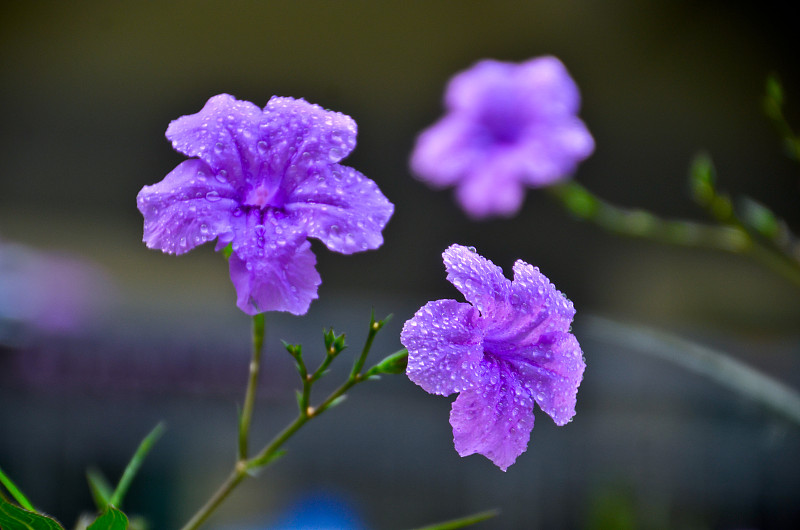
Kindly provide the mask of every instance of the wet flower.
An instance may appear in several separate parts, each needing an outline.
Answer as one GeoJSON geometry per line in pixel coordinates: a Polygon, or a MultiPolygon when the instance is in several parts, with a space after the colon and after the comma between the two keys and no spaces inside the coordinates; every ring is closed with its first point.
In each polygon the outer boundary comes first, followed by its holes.
{"type": "Polygon", "coordinates": [[[249,315],[272,310],[302,314],[307,311],[321,281],[308,237],[318,238],[332,251],[348,254],[379,247],[383,241],[381,232],[394,210],[375,183],[353,168],[338,163],[356,147],[356,123],[345,114],[329,111],[300,99],[273,96],[263,110],[251,103],[223,94],[212,97],[199,113],[182,117],[172,122],[165,133],[175,149],[193,159],[182,162],[159,183],[144,187],[137,196],[137,205],[144,217],[144,243],[168,253],[181,254],[215,238],[217,251],[231,244],[230,274],[237,293],[237,306],[249,315]]]}
{"type": "Polygon", "coordinates": [[[429,393],[443,395],[460,393],[452,406],[450,417],[456,450],[462,457],[480,452],[505,471],[527,447],[534,421],[534,402],[559,425],[567,424],[575,414],[576,394],[586,366],[576,337],[569,332],[575,311],[572,304],[538,269],[520,260],[513,264],[514,281],[505,278],[501,269],[469,248],[453,244],[443,254],[448,279],[465,297],[469,304],[453,300],[438,300],[427,303],[405,324],[401,334],[401,342],[409,351],[407,376],[429,393]]]}
{"type": "Polygon", "coordinates": [[[594,148],[594,141],[584,124],[576,115],[580,105],[580,95],[576,85],[561,62],[554,57],[545,56],[517,64],[488,60],[482,61],[451,79],[445,94],[446,115],[418,137],[411,159],[412,170],[423,180],[435,187],[456,186],[457,199],[468,214],[476,219],[494,216],[512,216],[521,207],[526,187],[543,187],[567,177],[576,169],[578,163],[590,155],[594,148]]]}

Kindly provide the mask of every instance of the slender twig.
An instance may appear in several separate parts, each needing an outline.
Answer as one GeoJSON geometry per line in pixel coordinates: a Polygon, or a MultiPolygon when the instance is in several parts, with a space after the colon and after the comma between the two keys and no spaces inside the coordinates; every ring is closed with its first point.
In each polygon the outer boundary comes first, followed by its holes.
{"type": "Polygon", "coordinates": [[[249,368],[249,377],[245,397],[244,405],[241,414],[239,427],[238,448],[238,454],[239,460],[243,460],[247,458],[248,454],[248,439],[256,393],[262,355],[265,331],[265,318],[263,313],[253,316],[253,346],[252,359],[249,368]]]}
{"type": "Polygon", "coordinates": [[[758,402],[791,421],[800,424],[800,393],[771,377],[762,373],[724,353],[669,334],[644,327],[625,324],[594,316],[586,316],[582,319],[587,327],[586,332],[593,338],[609,343],[616,347],[625,347],[644,354],[663,359],[689,370],[709,378],[719,384],[758,402]]]}
{"type": "MultiPolygon", "coordinates": [[[[278,434],[259,452],[251,458],[247,458],[247,438],[253,406],[254,395],[263,341],[263,321],[254,320],[254,351],[244,409],[241,416],[239,432],[239,457],[233,469],[226,480],[207,501],[182,528],[182,530],[195,530],[206,521],[217,508],[243,480],[266,466],[282,454],[282,446],[307,422],[320,415],[343,399],[347,391],[355,385],[370,378],[367,374],[373,375],[378,371],[371,369],[365,373],[361,372],[375,335],[388,320],[374,321],[374,314],[370,322],[370,330],[363,350],[353,369],[345,382],[320,403],[316,408],[309,405],[311,387],[324,371],[318,369],[313,374],[309,374],[303,361],[299,347],[292,346],[288,349],[298,362],[298,367],[303,383],[303,389],[298,416],[278,434]]],[[[343,347],[337,347],[334,354],[330,350],[325,354],[333,358],[343,347]]],[[[322,366],[327,366],[331,359],[326,357],[322,366]]]]}
{"type": "Polygon", "coordinates": [[[779,249],[765,244],[756,237],[731,213],[717,211],[716,216],[722,224],[711,224],[682,220],[667,220],[641,209],[632,209],[615,206],[600,198],[574,180],[565,183],[548,187],[547,192],[566,207],[569,212],[581,219],[589,221],[617,235],[639,238],[680,246],[708,249],[749,256],[782,275],[800,288],[800,263],[785,254],[779,249]]]}

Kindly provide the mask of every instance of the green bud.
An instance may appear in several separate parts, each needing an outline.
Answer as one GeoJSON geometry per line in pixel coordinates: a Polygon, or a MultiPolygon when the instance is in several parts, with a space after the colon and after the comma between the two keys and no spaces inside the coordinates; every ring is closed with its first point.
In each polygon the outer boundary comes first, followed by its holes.
{"type": "Polygon", "coordinates": [[[367,372],[367,376],[371,376],[379,374],[400,374],[405,372],[408,361],[408,351],[403,349],[388,356],[381,361],[367,372]]]}

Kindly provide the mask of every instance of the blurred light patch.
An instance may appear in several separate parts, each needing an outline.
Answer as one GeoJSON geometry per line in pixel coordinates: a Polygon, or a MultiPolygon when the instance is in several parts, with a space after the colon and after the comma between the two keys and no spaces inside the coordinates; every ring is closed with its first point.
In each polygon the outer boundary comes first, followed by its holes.
{"type": "Polygon", "coordinates": [[[0,345],[18,346],[32,336],[43,334],[70,335],[80,335],[86,332],[110,304],[114,289],[108,274],[96,264],[68,255],[38,251],[20,244],[0,240],[0,345]]]}

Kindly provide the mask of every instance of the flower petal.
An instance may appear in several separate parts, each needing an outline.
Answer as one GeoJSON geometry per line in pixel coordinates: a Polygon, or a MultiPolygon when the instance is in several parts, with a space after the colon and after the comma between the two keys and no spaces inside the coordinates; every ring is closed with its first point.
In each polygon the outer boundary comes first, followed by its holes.
{"type": "Polygon", "coordinates": [[[476,145],[476,135],[473,122],[459,114],[454,114],[445,117],[435,124],[421,133],[417,139],[410,160],[411,169],[418,178],[437,188],[442,188],[455,184],[477,164],[481,162],[484,156],[482,146],[476,145]]]}
{"type": "Polygon", "coordinates": [[[440,300],[430,302],[417,311],[413,318],[406,322],[401,333],[401,342],[409,351],[407,375],[410,379],[429,393],[447,395],[469,388],[473,385],[475,371],[483,355],[481,330],[476,327],[475,320],[477,316],[475,309],[469,305],[452,300],[440,300]]]}
{"type": "Polygon", "coordinates": [[[237,292],[237,305],[244,312],[251,315],[267,311],[285,311],[298,315],[306,313],[312,300],[317,299],[317,288],[322,281],[315,267],[316,259],[303,232],[277,219],[274,212],[248,211],[242,232],[237,232],[233,240],[233,252],[229,259],[231,277],[237,292]]]}
{"type": "Polygon", "coordinates": [[[465,296],[466,300],[473,304],[485,318],[491,315],[497,310],[506,304],[511,291],[511,283],[503,274],[502,269],[478,254],[475,250],[454,243],[443,254],[444,263],[447,271],[447,279],[465,296]]]}
{"type": "Polygon", "coordinates": [[[545,334],[533,347],[518,350],[518,355],[509,361],[523,384],[530,392],[541,409],[552,417],[558,426],[567,424],[575,414],[576,399],[578,388],[582,380],[585,367],[581,349],[573,334],[559,332],[545,334]]]}
{"type": "Polygon", "coordinates": [[[583,122],[576,118],[565,118],[557,123],[550,123],[532,127],[520,141],[517,158],[519,162],[521,180],[533,187],[546,186],[575,172],[577,165],[594,151],[594,140],[583,122]]]}
{"type": "Polygon", "coordinates": [[[266,142],[270,153],[286,153],[288,157],[281,160],[275,160],[275,164],[271,165],[271,170],[281,172],[285,170],[291,158],[291,163],[301,166],[311,163],[329,164],[338,162],[350,154],[356,144],[357,126],[354,120],[345,114],[324,109],[320,106],[301,99],[273,96],[267,104],[259,127],[261,140],[266,142]]]}
{"type": "Polygon", "coordinates": [[[484,154],[486,160],[475,166],[464,178],[457,187],[456,194],[457,199],[465,211],[474,219],[481,219],[493,216],[509,217],[518,212],[522,205],[526,192],[519,181],[520,170],[519,165],[515,165],[516,159],[513,155],[506,154],[501,156],[494,154],[484,154]]]}
{"type": "Polygon", "coordinates": [[[482,364],[481,386],[463,391],[453,404],[450,417],[450,422],[453,428],[455,449],[462,457],[476,453],[483,454],[504,471],[515,462],[516,458],[526,450],[534,423],[533,408],[533,401],[527,391],[508,368],[488,358],[482,364]]]}
{"type": "Polygon", "coordinates": [[[319,172],[299,184],[285,204],[285,210],[296,219],[297,224],[304,226],[309,236],[318,238],[331,250],[346,254],[377,248],[383,243],[382,231],[394,211],[394,206],[386,198],[375,183],[353,168],[335,164],[328,167],[319,168],[319,172]]]}
{"type": "Polygon", "coordinates": [[[137,205],[144,218],[144,233],[143,240],[149,248],[158,248],[168,253],[181,254],[190,250],[196,246],[220,236],[230,234],[233,217],[232,213],[238,206],[233,188],[229,184],[217,181],[214,177],[210,168],[201,160],[194,159],[181,163],[160,182],[150,186],[144,186],[137,196],[137,205]]]}
{"type": "Polygon", "coordinates": [[[261,109],[249,101],[240,101],[227,94],[220,94],[209,99],[201,111],[195,114],[184,116],[171,122],[165,134],[176,150],[188,156],[197,157],[206,162],[213,170],[216,177],[223,181],[229,181],[241,192],[247,180],[252,179],[254,174],[258,172],[260,161],[258,157],[258,125],[262,115],[261,109]]]}

